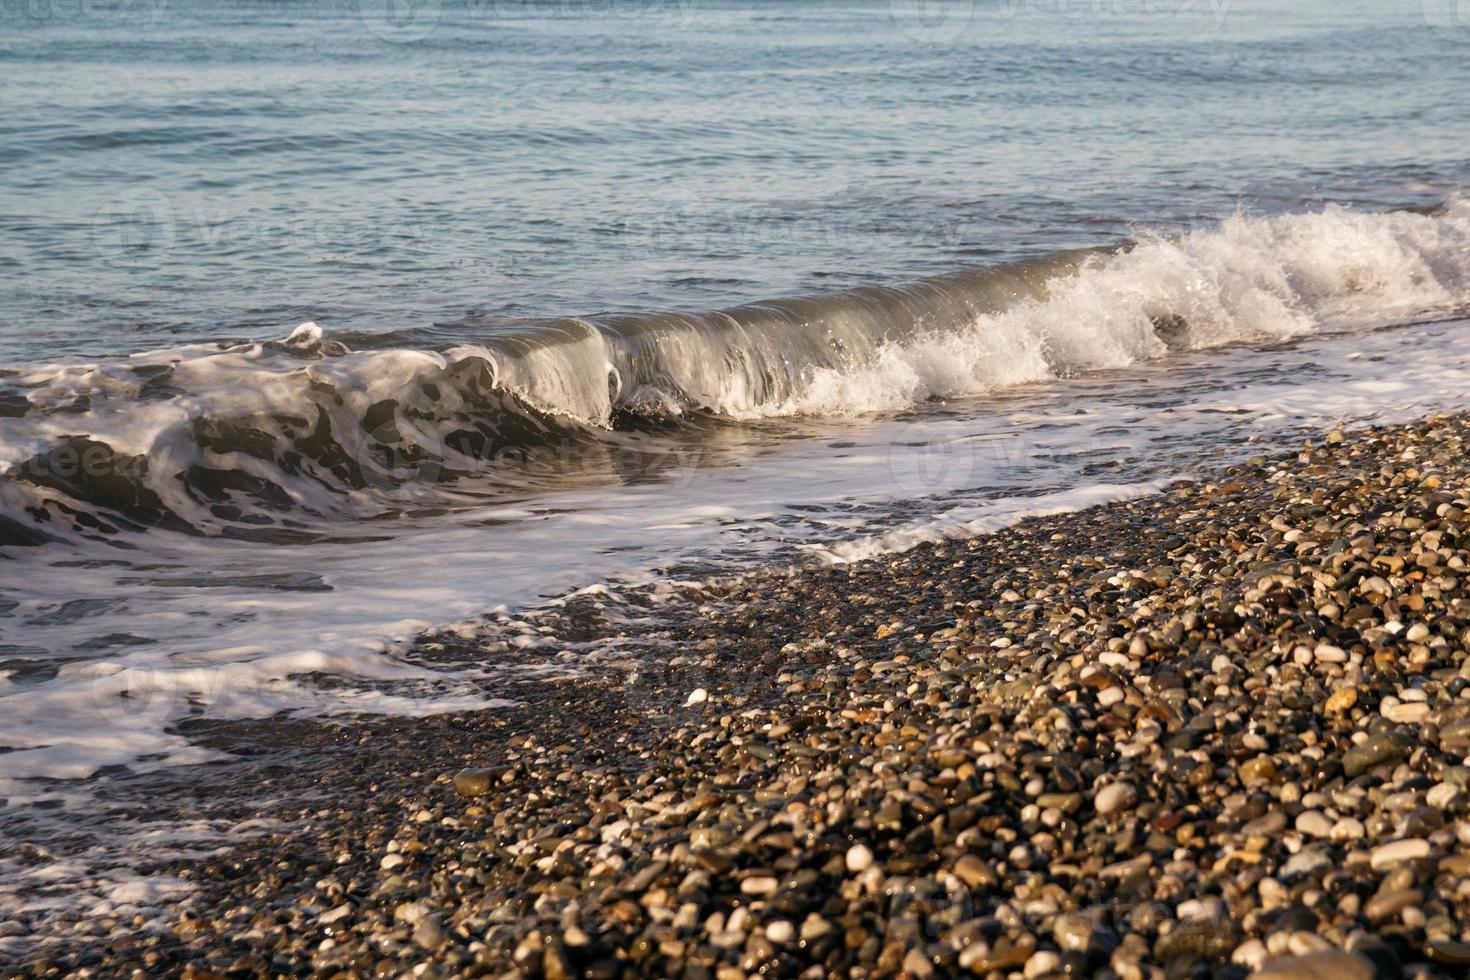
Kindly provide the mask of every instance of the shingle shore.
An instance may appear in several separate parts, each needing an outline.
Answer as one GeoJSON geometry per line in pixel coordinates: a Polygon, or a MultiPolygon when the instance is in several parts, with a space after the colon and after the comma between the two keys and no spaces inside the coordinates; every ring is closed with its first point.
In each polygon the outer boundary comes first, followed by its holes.
{"type": "MultiPolygon", "coordinates": [[[[1260,967],[1278,977],[1462,976],[1470,967],[1470,590],[1470,418],[1457,416],[1349,433],[1147,497],[856,565],[750,577],[669,612],[637,682],[549,682],[520,710],[367,725],[343,733],[301,830],[257,841],[192,872],[202,889],[167,934],[52,956],[49,969],[149,975],[568,976],[1242,976],[1260,967]]],[[[594,611],[574,627],[592,635],[601,627],[594,611]]]]}

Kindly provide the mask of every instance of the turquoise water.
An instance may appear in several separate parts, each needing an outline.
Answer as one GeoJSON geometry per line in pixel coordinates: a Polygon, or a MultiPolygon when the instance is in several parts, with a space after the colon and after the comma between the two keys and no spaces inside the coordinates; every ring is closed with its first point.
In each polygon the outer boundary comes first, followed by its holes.
{"type": "Polygon", "coordinates": [[[1470,175],[1470,30],[1451,1],[1254,3],[1246,0],[1049,0],[725,3],[720,0],[345,0],[339,3],[230,3],[207,0],[15,0],[0,9],[0,363],[141,350],[184,340],[275,338],[307,319],[332,332],[403,330],[477,314],[521,316],[720,304],[925,275],[1070,247],[1114,243],[1143,227],[1170,232],[1207,225],[1241,208],[1271,215],[1330,201],[1380,208],[1437,203],[1470,175]]]}

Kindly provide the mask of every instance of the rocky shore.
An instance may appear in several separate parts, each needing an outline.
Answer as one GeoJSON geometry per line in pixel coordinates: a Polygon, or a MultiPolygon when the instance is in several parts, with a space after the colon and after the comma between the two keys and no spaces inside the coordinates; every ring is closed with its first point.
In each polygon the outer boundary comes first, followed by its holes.
{"type": "MultiPolygon", "coordinates": [[[[292,826],[202,865],[176,868],[199,886],[162,933],[53,950],[26,970],[44,975],[442,977],[1026,976],[1355,978],[1464,975],[1470,968],[1470,418],[1457,416],[1324,437],[1160,494],[850,566],[764,574],[709,589],[634,630],[648,663],[634,675],[548,682],[527,689],[517,710],[360,725],[317,738],[318,767],[294,787],[285,779],[275,815],[292,826]]],[[[568,634],[613,629],[590,601],[559,624],[568,634]]],[[[444,635],[423,640],[437,656],[474,655],[470,641],[444,635]]]]}

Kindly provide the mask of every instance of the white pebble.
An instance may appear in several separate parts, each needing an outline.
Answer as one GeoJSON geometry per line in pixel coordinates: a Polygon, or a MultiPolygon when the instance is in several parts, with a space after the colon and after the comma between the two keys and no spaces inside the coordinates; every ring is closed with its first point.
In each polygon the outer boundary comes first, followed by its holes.
{"type": "Polygon", "coordinates": [[[1176,910],[1177,918],[1183,921],[1200,921],[1215,922],[1224,921],[1227,916],[1227,910],[1224,904],[1218,897],[1208,896],[1200,899],[1192,899],[1180,902],[1176,910]]]}
{"type": "Polygon", "coordinates": [[[1420,859],[1429,855],[1432,848],[1427,840],[1416,838],[1410,838],[1391,842],[1377,847],[1371,852],[1370,863],[1373,870],[1381,870],[1403,862],[1420,859]]]}
{"type": "Polygon", "coordinates": [[[684,705],[687,707],[705,703],[708,699],[708,691],[702,687],[696,689],[689,694],[684,705]]]}
{"type": "Polygon", "coordinates": [[[1137,793],[1134,787],[1126,782],[1116,782],[1108,785],[1098,792],[1094,804],[1098,814],[1109,814],[1125,808],[1132,805],[1137,800],[1137,793]]]}
{"type": "Polygon", "coordinates": [[[1315,810],[1305,810],[1295,820],[1295,828],[1302,834],[1313,837],[1322,838],[1330,836],[1333,828],[1333,822],[1320,812],[1315,810]]]}
{"type": "Polygon", "coordinates": [[[414,925],[424,919],[428,914],[428,908],[420,902],[406,902],[399,905],[395,908],[394,915],[395,920],[400,921],[409,925],[414,925]]]}
{"type": "Polygon", "coordinates": [[[1231,954],[1231,962],[1235,964],[1245,966],[1252,969],[1257,969],[1264,964],[1269,953],[1261,939],[1250,939],[1238,946],[1231,954]]]}
{"type": "Polygon", "coordinates": [[[773,876],[765,875],[758,875],[743,879],[740,884],[740,889],[743,894],[757,896],[764,896],[772,894],[779,888],[779,880],[773,876]]]}
{"type": "Polygon", "coordinates": [[[846,853],[846,867],[850,872],[859,873],[871,867],[875,857],[869,848],[861,844],[853,844],[846,853]]]}
{"type": "Polygon", "coordinates": [[[1459,788],[1449,783],[1442,782],[1431,788],[1426,795],[1426,801],[1429,806],[1438,809],[1444,809],[1453,803],[1460,795],[1459,788]]]}
{"type": "Polygon", "coordinates": [[[323,925],[329,925],[338,921],[348,916],[352,912],[352,907],[350,903],[345,903],[337,907],[321,914],[317,920],[318,924],[323,925]]]}
{"type": "Polygon", "coordinates": [[[786,945],[793,941],[796,935],[795,928],[789,920],[777,920],[767,925],[765,932],[767,939],[778,945],[786,945]]]}
{"type": "Polygon", "coordinates": [[[1422,702],[1409,702],[1392,705],[1385,704],[1382,710],[1383,716],[1397,723],[1418,723],[1427,718],[1431,711],[1430,705],[1422,702]]]}

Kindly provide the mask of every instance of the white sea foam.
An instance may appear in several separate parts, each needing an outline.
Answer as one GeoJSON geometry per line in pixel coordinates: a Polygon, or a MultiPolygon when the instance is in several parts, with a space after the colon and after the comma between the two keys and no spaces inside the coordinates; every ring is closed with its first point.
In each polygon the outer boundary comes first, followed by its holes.
{"type": "Polygon", "coordinates": [[[1217,227],[1174,238],[1147,237],[1126,252],[1091,257],[1074,273],[1049,281],[1045,295],[978,318],[965,330],[882,345],[874,362],[854,368],[819,368],[803,390],[779,405],[738,405],[731,410],[746,417],[794,414],[846,414],[900,409],[932,398],[950,398],[1102,368],[1124,367],[1162,356],[1170,345],[1196,350],[1246,342],[1296,337],[1318,331],[1384,325],[1438,311],[1453,311],[1470,303],[1470,200],[1456,199],[1438,216],[1401,212],[1366,214],[1334,206],[1320,212],[1265,219],[1236,216],[1217,227]],[[1164,318],[1174,318],[1177,333],[1166,340],[1155,327],[1164,318]]]}
{"type": "Polygon", "coordinates": [[[993,533],[1032,517],[1054,516],[1156,493],[1167,485],[1167,481],[1147,481],[1123,485],[1103,484],[1083,486],[1047,494],[974,503],[944,510],[923,521],[876,535],[858,537],[808,546],[810,553],[828,564],[845,564],[908,550],[921,544],[976,537],[993,533]]]}
{"type": "MultiPolygon", "coordinates": [[[[150,653],[64,664],[50,682],[14,691],[0,720],[0,743],[13,750],[0,756],[0,788],[13,800],[26,794],[22,786],[5,781],[36,777],[82,779],[109,765],[132,764],[135,771],[208,761],[222,756],[167,730],[194,710],[235,718],[267,718],[286,713],[318,713],[323,706],[336,713],[355,711],[412,716],[508,704],[467,691],[445,693],[445,675],[404,663],[380,650],[375,656],[363,648],[328,651],[279,652],[255,646],[219,649],[190,663],[150,653]],[[351,677],[360,683],[324,698],[319,690],[291,679],[314,674],[351,677]],[[362,683],[374,681],[400,685],[419,681],[417,696],[395,694],[362,683]]],[[[393,624],[381,623],[384,635],[392,635],[393,624]]]]}

